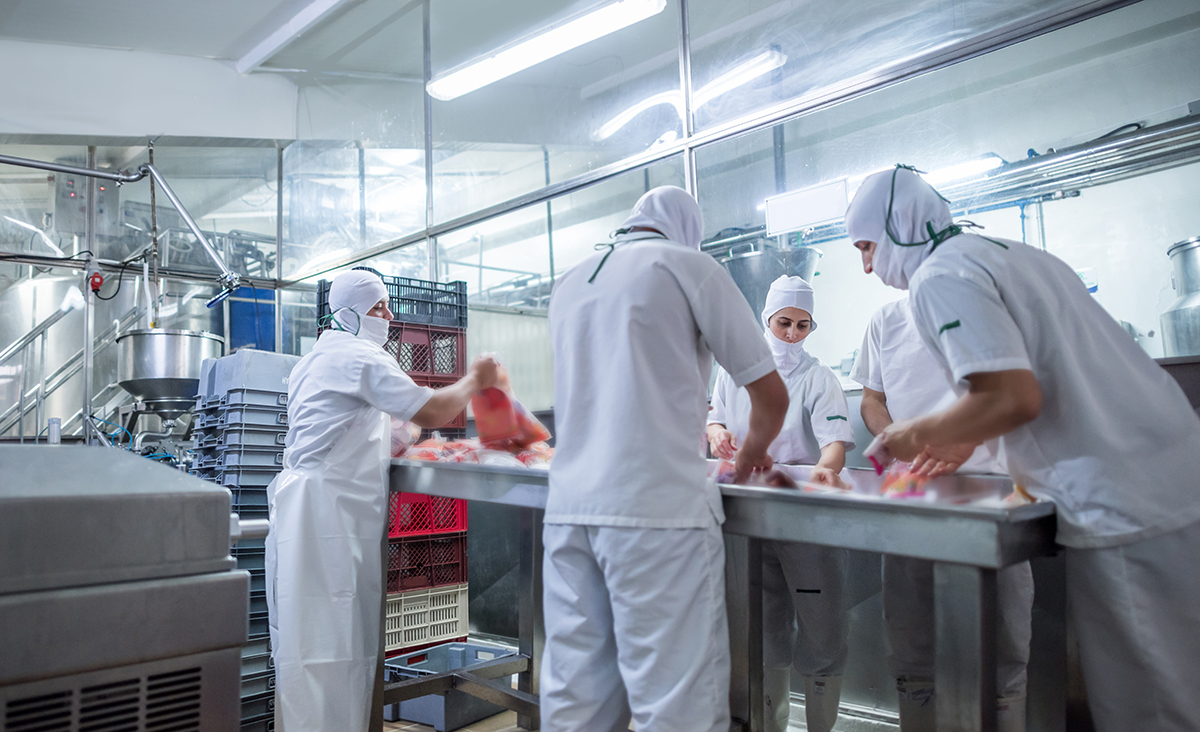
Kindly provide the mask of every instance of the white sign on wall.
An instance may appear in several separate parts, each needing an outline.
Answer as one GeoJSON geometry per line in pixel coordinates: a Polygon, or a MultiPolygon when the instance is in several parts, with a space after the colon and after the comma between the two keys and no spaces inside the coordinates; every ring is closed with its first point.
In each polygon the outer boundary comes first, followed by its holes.
{"type": "Polygon", "coordinates": [[[765,204],[767,235],[772,236],[804,228],[827,223],[843,218],[849,201],[847,178],[823,184],[766,198],[765,204]]]}

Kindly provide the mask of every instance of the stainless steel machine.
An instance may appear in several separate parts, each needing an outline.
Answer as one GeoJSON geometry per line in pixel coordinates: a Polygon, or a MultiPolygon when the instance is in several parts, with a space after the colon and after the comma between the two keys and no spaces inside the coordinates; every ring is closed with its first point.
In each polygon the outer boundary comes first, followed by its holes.
{"type": "Polygon", "coordinates": [[[719,259],[749,302],[754,313],[758,314],[763,309],[772,282],[782,275],[795,276],[811,281],[822,252],[812,247],[779,248],[765,237],[734,246],[726,256],[719,259]]]}
{"type": "MultiPolygon", "coordinates": [[[[170,436],[178,418],[193,407],[199,388],[202,363],[205,359],[221,358],[224,350],[224,339],[212,333],[195,331],[159,329],[138,329],[117,336],[118,354],[118,384],[139,400],[142,410],[154,413],[162,420],[162,432],[140,432],[132,439],[134,451],[140,450],[145,438],[170,436]]],[[[133,432],[134,424],[126,424],[126,428],[133,432]]]]}
{"type": "Polygon", "coordinates": [[[234,730],[238,726],[241,649],[247,638],[248,574],[237,570],[230,555],[231,525],[229,491],[123,451],[96,447],[12,446],[0,447],[0,623],[0,729],[4,732],[234,730]]]}
{"type": "Polygon", "coordinates": [[[1172,282],[1178,297],[1160,317],[1163,340],[1164,356],[1168,358],[1200,354],[1200,236],[1174,243],[1167,251],[1173,266],[1172,282]]]}

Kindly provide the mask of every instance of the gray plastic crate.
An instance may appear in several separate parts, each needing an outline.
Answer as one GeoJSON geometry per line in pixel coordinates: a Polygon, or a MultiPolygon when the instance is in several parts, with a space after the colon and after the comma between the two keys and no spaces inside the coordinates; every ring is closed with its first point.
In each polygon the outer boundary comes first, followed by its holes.
{"type": "MultiPolygon", "coordinates": [[[[449,732],[505,711],[503,707],[482,700],[459,691],[450,691],[444,695],[434,694],[384,707],[384,718],[388,721],[406,720],[432,726],[439,732],[449,732]]],[[[385,662],[385,672],[389,683],[439,673],[514,654],[513,650],[497,646],[473,643],[452,642],[436,646],[420,651],[395,657],[385,662]]],[[[496,679],[502,683],[512,683],[512,676],[496,679]]]]}
{"type": "Polygon", "coordinates": [[[286,408],[288,401],[288,394],[285,392],[246,388],[233,388],[220,398],[223,406],[242,405],[248,405],[286,408]]]}
{"type": "Polygon", "coordinates": [[[273,447],[258,448],[239,446],[225,446],[216,448],[215,455],[216,461],[218,466],[225,469],[234,468],[270,468],[283,469],[283,448],[273,447]]]}
{"type": "Polygon", "coordinates": [[[288,392],[288,376],[300,357],[250,349],[241,349],[230,355],[219,359],[207,359],[202,362],[199,393],[207,396],[222,395],[232,389],[245,388],[279,392],[288,392]]]}
{"type": "MultiPolygon", "coordinates": [[[[223,427],[229,427],[241,425],[248,426],[252,425],[263,426],[285,426],[289,423],[286,409],[245,405],[234,405],[223,409],[216,415],[217,419],[216,424],[223,427]]],[[[211,418],[205,421],[204,427],[213,425],[211,418]]]]}

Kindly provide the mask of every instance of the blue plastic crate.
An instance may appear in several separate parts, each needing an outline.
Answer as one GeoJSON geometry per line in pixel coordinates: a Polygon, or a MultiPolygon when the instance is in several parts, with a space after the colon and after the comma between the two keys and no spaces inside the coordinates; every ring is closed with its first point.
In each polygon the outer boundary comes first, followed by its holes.
{"type": "MultiPolygon", "coordinates": [[[[453,689],[444,695],[434,694],[384,707],[384,718],[389,721],[405,720],[433,726],[438,732],[449,732],[503,712],[504,708],[453,689]]],[[[514,654],[513,650],[497,646],[473,643],[454,642],[436,646],[420,651],[395,657],[384,663],[388,683],[431,675],[514,654]]],[[[503,677],[497,681],[511,683],[512,677],[503,677]]]]}

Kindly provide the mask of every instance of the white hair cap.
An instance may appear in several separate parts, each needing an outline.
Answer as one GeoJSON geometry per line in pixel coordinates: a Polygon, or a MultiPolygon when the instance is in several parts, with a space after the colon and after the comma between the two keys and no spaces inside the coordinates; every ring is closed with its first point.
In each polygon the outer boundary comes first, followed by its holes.
{"type": "Polygon", "coordinates": [[[380,301],[388,297],[388,290],[379,276],[366,270],[352,270],[335,276],[330,286],[328,300],[330,310],[342,328],[353,333],[358,332],[361,318],[367,317],[368,312],[380,301]],[[352,310],[358,317],[339,311],[352,310]]]}
{"type": "Polygon", "coordinates": [[[771,317],[784,308],[789,307],[797,308],[808,313],[811,321],[810,333],[816,330],[817,324],[813,318],[814,294],[812,287],[808,282],[797,276],[782,275],[771,284],[761,316],[764,327],[769,330],[771,317]]]}
{"type": "Polygon", "coordinates": [[[621,226],[621,231],[640,226],[660,231],[668,240],[692,249],[699,249],[702,232],[702,215],[696,199],[689,193],[681,188],[670,186],[660,186],[644,194],[635,205],[630,215],[621,226]]]}

